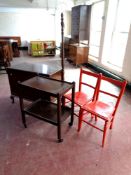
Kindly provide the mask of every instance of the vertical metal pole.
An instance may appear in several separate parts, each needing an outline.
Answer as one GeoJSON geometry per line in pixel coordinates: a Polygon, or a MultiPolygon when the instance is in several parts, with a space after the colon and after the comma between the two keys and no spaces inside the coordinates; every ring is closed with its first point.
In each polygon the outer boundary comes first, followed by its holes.
{"type": "Polygon", "coordinates": [[[61,59],[62,73],[62,79],[64,82],[64,22],[63,13],[61,13],[61,59]]]}

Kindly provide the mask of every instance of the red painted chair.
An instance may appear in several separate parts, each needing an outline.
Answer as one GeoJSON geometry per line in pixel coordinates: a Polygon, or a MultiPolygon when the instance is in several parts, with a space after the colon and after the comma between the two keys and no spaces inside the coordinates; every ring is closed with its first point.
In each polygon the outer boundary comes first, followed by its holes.
{"type": "Polygon", "coordinates": [[[122,96],[124,92],[127,82],[125,81],[121,81],[110,78],[103,76],[102,75],[99,88],[97,91],[96,99],[91,102],[87,103],[83,106],[81,108],[79,115],[78,132],[79,132],[81,128],[82,122],[84,122],[97,129],[103,132],[102,148],[104,146],[106,134],[108,128],[112,129],[113,124],[116,112],[122,96]],[[104,121],[104,126],[102,129],[98,126],[90,121],[86,120],[84,115],[84,111],[85,111],[91,114],[91,116],[94,116],[98,118],[96,119],[100,119],[104,121]]]}
{"type": "MultiPolygon", "coordinates": [[[[74,101],[75,105],[76,106],[80,108],[86,103],[93,100],[95,98],[97,90],[99,83],[99,79],[100,81],[101,74],[97,74],[97,73],[90,72],[81,68],[80,70],[79,85],[79,91],[75,92],[75,97],[74,101]]],[[[68,93],[64,95],[65,99],[68,99],[68,102],[71,101],[72,95],[71,97],[71,93],[68,93]]],[[[77,117],[78,116],[76,112],[74,113],[77,117]]]]}

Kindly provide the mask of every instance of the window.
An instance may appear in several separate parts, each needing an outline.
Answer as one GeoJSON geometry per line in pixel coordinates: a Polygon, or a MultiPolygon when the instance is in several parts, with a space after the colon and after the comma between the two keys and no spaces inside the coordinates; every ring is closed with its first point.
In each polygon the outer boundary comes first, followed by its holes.
{"type": "Polygon", "coordinates": [[[92,58],[94,58],[98,59],[99,55],[100,43],[101,37],[102,25],[102,21],[104,9],[104,1],[102,1],[97,3],[96,3],[92,5],[91,21],[90,34],[90,47],[89,52],[90,58],[94,59],[92,58]]]}
{"type": "Polygon", "coordinates": [[[107,17],[106,26],[106,30],[104,40],[104,45],[103,49],[102,60],[103,64],[109,65],[111,67],[115,69],[119,69],[121,71],[122,69],[124,58],[126,47],[128,36],[129,29],[130,25],[130,10],[131,4],[130,0],[110,0],[109,3],[108,13],[107,17]]]}

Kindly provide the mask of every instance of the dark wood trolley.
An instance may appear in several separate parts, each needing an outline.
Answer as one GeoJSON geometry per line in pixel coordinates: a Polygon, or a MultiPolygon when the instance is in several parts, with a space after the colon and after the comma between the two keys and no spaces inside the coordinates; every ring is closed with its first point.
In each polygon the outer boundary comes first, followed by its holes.
{"type": "Polygon", "coordinates": [[[71,82],[62,81],[46,77],[37,76],[32,78],[18,84],[19,88],[18,87],[19,91],[20,104],[22,115],[22,120],[25,127],[27,128],[25,115],[27,114],[39,119],[43,120],[47,122],[57,126],[57,132],[58,142],[64,141],[61,137],[61,123],[65,120],[71,115],[71,119],[69,125],[72,126],[73,124],[74,103],[74,98],[75,84],[74,82],[70,83],[71,82]],[[33,97],[33,94],[38,94],[39,98],[41,94],[41,98],[40,98],[27,107],[24,107],[23,101],[24,97],[23,92],[32,90],[33,88],[34,92],[32,95],[33,97]],[[72,100],[71,107],[64,106],[62,98],[63,98],[63,96],[68,90],[72,90],[72,100]],[[56,99],[56,102],[52,102],[51,100],[47,100],[47,98],[44,98],[44,94],[46,96],[52,97],[56,99]]]}

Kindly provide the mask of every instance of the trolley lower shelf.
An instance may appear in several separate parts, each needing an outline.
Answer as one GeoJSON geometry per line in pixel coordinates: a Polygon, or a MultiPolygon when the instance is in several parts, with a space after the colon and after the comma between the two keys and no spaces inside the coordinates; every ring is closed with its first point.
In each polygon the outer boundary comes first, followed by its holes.
{"type": "MultiPolygon", "coordinates": [[[[57,104],[47,101],[45,101],[41,99],[38,100],[34,102],[29,106],[25,108],[24,108],[23,112],[26,114],[30,115],[41,120],[43,120],[47,122],[57,126],[58,125],[57,110],[58,110],[57,108],[57,104]]],[[[70,114],[71,116],[71,109],[65,106],[62,106],[61,109],[61,114],[60,121],[61,123],[66,120],[69,116],[70,114]]]]}

